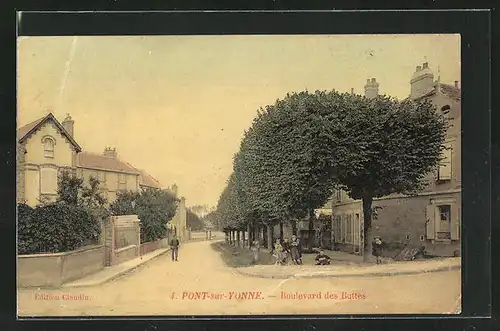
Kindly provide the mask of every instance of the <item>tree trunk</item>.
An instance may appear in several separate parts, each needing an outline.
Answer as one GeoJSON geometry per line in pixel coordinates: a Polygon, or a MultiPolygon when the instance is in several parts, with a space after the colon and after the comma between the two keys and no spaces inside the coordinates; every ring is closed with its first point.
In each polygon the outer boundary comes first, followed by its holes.
{"type": "Polygon", "coordinates": [[[363,225],[364,233],[364,238],[363,261],[366,262],[370,261],[372,258],[372,243],[373,239],[372,226],[372,206],[373,196],[367,196],[363,198],[363,211],[364,227],[363,225]]]}
{"type": "Polygon", "coordinates": [[[240,231],[238,231],[240,230],[236,231],[236,235],[237,239],[236,238],[237,242],[237,247],[240,247],[240,231]]]}
{"type": "Polygon", "coordinates": [[[311,250],[314,244],[314,212],[315,211],[311,210],[309,215],[308,230],[308,242],[307,246],[309,250],[311,250]]]}
{"type": "Polygon", "coordinates": [[[264,247],[267,247],[267,235],[266,231],[267,229],[266,225],[262,225],[262,231],[261,233],[263,240],[264,247]]]}
{"type": "Polygon", "coordinates": [[[295,220],[293,220],[291,221],[292,229],[292,233],[293,235],[297,235],[297,224],[295,220]]]}
{"type": "Polygon", "coordinates": [[[248,239],[248,248],[250,248],[252,241],[252,233],[251,224],[249,221],[247,225],[248,239]]]}
{"type": "Polygon", "coordinates": [[[274,228],[271,223],[270,225],[267,225],[267,248],[270,250],[274,249],[273,248],[273,232],[274,228]]]}
{"type": "Polygon", "coordinates": [[[279,229],[280,241],[283,242],[284,238],[284,226],[283,221],[280,221],[279,225],[279,229]]]}

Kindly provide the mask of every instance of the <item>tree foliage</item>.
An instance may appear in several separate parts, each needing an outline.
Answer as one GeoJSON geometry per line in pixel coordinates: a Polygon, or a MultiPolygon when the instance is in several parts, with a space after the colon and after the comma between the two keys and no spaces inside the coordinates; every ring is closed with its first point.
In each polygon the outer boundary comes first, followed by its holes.
{"type": "Polygon", "coordinates": [[[140,192],[126,191],[121,192],[117,195],[117,199],[111,204],[111,210],[114,215],[138,215],[141,222],[141,242],[148,242],[163,238],[167,236],[167,230],[166,225],[175,215],[179,201],[170,191],[149,188],[140,192]]]}
{"type": "Polygon", "coordinates": [[[94,216],[82,207],[63,203],[54,203],[49,205],[39,206],[34,208],[24,205],[18,205],[18,254],[51,253],[64,252],[73,250],[83,246],[90,241],[96,241],[100,233],[100,223],[94,216]]]}
{"type": "Polygon", "coordinates": [[[191,230],[196,231],[203,230],[204,228],[204,224],[202,220],[199,216],[189,209],[187,209],[186,221],[187,225],[191,230]]]}
{"type": "Polygon", "coordinates": [[[89,187],[84,187],[82,179],[77,178],[68,171],[63,171],[58,178],[58,196],[55,202],[46,201],[35,208],[22,204],[18,205],[18,249],[20,254],[27,254],[47,252],[60,252],[69,251],[98,240],[100,232],[101,220],[108,216],[105,200],[99,190],[99,183],[97,179],[91,179],[89,187]]]}

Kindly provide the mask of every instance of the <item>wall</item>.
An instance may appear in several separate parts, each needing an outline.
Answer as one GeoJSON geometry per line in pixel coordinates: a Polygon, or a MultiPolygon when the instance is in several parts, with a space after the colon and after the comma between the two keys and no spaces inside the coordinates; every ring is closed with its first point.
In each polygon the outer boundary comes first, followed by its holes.
{"type": "Polygon", "coordinates": [[[112,265],[114,265],[122,263],[132,259],[138,256],[138,250],[136,245],[129,245],[131,246],[124,247],[119,249],[115,251],[115,255],[112,261],[112,265]]]}
{"type": "Polygon", "coordinates": [[[67,167],[71,169],[74,165],[74,158],[75,152],[73,146],[70,142],[58,129],[52,121],[49,121],[44,124],[23,143],[26,154],[20,155],[21,147],[19,147],[18,158],[19,162],[23,162],[24,174],[18,173],[18,184],[19,198],[23,197],[30,206],[34,206],[39,203],[40,195],[40,168],[45,166],[57,168],[62,167],[67,167]],[[45,157],[42,139],[46,136],[50,136],[55,140],[54,151],[54,157],[45,157]]]}
{"type": "Polygon", "coordinates": [[[17,203],[21,203],[25,202],[25,151],[24,144],[17,143],[16,168],[16,185],[17,189],[16,191],[17,203]]]}
{"type": "Polygon", "coordinates": [[[49,163],[58,165],[59,166],[64,166],[71,167],[73,163],[73,157],[72,152],[73,148],[70,142],[58,129],[52,121],[48,121],[39,128],[39,130],[34,133],[27,139],[25,149],[26,147],[26,163],[39,164],[49,163]],[[42,142],[42,138],[47,135],[48,135],[55,139],[54,154],[54,158],[46,158],[44,155],[44,150],[42,142]]]}
{"type": "Polygon", "coordinates": [[[186,241],[188,237],[187,224],[187,212],[186,208],[185,199],[181,197],[178,208],[171,222],[172,226],[176,227],[177,231],[176,235],[180,241],[186,241]]]}
{"type": "Polygon", "coordinates": [[[101,245],[84,248],[70,252],[61,253],[43,254],[19,255],[17,261],[17,278],[19,287],[29,287],[33,286],[42,287],[58,287],[65,282],[96,272],[103,268],[104,264],[104,247],[101,245]]]}
{"type": "MultiPolygon", "coordinates": [[[[408,245],[412,247],[419,247],[424,244],[427,252],[431,255],[446,256],[453,256],[455,252],[460,248],[460,240],[442,241],[427,239],[427,229],[426,225],[427,217],[427,208],[433,199],[445,199],[454,200],[452,207],[457,214],[460,222],[460,192],[450,193],[443,192],[411,197],[396,197],[398,198],[387,197],[373,201],[373,206],[383,207],[377,211],[378,218],[372,221],[373,236],[380,236],[389,247],[386,253],[390,255],[400,250],[404,245],[408,245]]],[[[361,201],[352,201],[344,204],[335,206],[333,211],[335,215],[349,214],[355,212],[360,212],[362,218],[362,206],[361,201]]],[[[355,245],[343,243],[336,245],[341,251],[354,252],[355,245]]]]}

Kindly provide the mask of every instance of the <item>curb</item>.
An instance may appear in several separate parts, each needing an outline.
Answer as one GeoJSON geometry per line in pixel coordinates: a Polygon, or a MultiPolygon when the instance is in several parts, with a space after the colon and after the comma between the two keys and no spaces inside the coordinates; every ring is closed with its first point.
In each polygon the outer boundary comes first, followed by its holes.
{"type": "Polygon", "coordinates": [[[267,274],[256,274],[238,270],[240,268],[234,268],[235,272],[241,275],[250,277],[259,278],[275,279],[304,278],[342,278],[349,277],[353,278],[358,277],[372,277],[412,275],[436,272],[442,272],[454,270],[461,269],[461,265],[455,265],[453,266],[449,266],[430,269],[426,269],[418,271],[406,271],[378,272],[366,273],[334,274],[311,274],[299,275],[267,274]]]}
{"type": "Polygon", "coordinates": [[[64,283],[60,288],[79,288],[96,286],[104,284],[112,281],[123,276],[125,276],[129,273],[135,270],[149,262],[161,256],[170,251],[170,249],[166,249],[166,250],[147,260],[143,261],[140,263],[134,266],[129,269],[124,270],[108,278],[101,281],[97,281],[92,283],[78,285],[70,286],[66,285],[65,287],[64,283]]]}

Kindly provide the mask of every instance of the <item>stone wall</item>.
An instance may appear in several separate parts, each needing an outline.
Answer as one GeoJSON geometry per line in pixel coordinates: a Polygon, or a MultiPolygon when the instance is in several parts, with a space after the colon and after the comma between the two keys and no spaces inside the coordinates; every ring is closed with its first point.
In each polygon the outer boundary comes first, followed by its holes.
{"type": "Polygon", "coordinates": [[[120,264],[127,261],[132,259],[138,256],[138,247],[135,245],[132,245],[116,250],[112,261],[112,265],[120,264]]]}
{"type": "Polygon", "coordinates": [[[60,253],[19,255],[17,261],[17,273],[18,287],[59,287],[64,283],[93,273],[101,270],[104,266],[104,245],[97,245],[95,246],[85,247],[78,250],[68,252],[60,253]]]}

